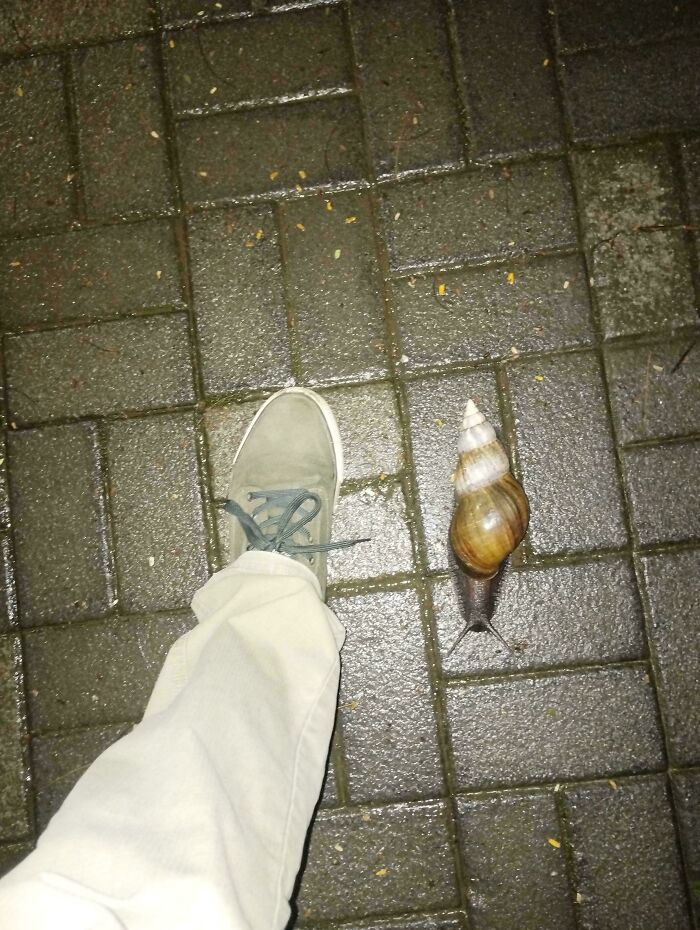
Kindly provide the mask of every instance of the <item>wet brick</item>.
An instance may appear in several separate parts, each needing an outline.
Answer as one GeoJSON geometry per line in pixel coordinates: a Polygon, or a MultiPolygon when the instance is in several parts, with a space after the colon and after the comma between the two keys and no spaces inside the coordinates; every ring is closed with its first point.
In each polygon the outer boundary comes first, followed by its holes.
{"type": "Polygon", "coordinates": [[[654,45],[601,50],[564,58],[562,72],[568,108],[575,141],[596,141],[663,131],[675,131],[697,127],[700,122],[700,69],[696,68],[700,52],[700,39],[690,39],[654,45]]]}
{"type": "Polygon", "coordinates": [[[31,725],[34,733],[136,720],[141,717],[168,650],[175,640],[194,626],[196,621],[190,612],[171,616],[146,617],[61,626],[32,631],[25,637],[25,657],[31,725]]]}
{"type": "Polygon", "coordinates": [[[416,380],[407,384],[411,441],[421,512],[430,568],[437,571],[448,567],[447,549],[449,525],[454,503],[454,486],[450,479],[457,462],[457,437],[467,400],[471,397],[500,434],[500,421],[494,376],[489,372],[482,371],[463,375],[453,375],[437,379],[416,380]]]}
{"type": "Polygon", "coordinates": [[[386,356],[383,300],[374,247],[370,206],[366,195],[359,193],[341,193],[329,199],[321,197],[305,198],[290,202],[280,210],[285,238],[289,294],[298,341],[304,380],[311,383],[368,379],[386,374],[386,356]]]}
{"type": "Polygon", "coordinates": [[[668,741],[675,765],[700,765],[700,622],[700,561],[697,550],[672,554],[649,557],[642,560],[650,607],[649,633],[658,668],[660,700],[665,717],[668,741]]]}
{"type": "Polygon", "coordinates": [[[173,25],[185,23],[198,23],[236,18],[265,11],[273,12],[279,9],[285,10],[297,7],[303,8],[310,5],[309,0],[264,0],[264,4],[258,4],[256,0],[158,0],[163,20],[166,25],[173,25]]]}
{"type": "Polygon", "coordinates": [[[324,398],[331,407],[336,417],[342,439],[346,479],[360,479],[394,474],[404,469],[401,432],[396,404],[391,386],[387,383],[344,387],[324,393],[324,398]]]}
{"type": "Polygon", "coordinates": [[[609,348],[607,354],[607,376],[613,407],[617,422],[617,440],[622,443],[648,439],[666,439],[694,432],[700,420],[700,395],[696,387],[700,379],[700,354],[692,350],[680,365],[676,367],[693,340],[693,333],[685,337],[646,344],[620,348],[609,348]]]}
{"type": "Polygon", "coordinates": [[[651,544],[664,541],[681,540],[700,536],[700,491],[698,487],[697,476],[700,463],[700,444],[696,442],[682,442],[657,447],[628,450],[622,455],[631,501],[633,524],[641,544],[651,544]]]}
{"type": "Polygon", "coordinates": [[[660,39],[700,26],[700,10],[692,0],[627,0],[594,0],[583,6],[575,0],[556,0],[558,44],[563,51],[569,52],[593,46],[620,44],[629,44],[652,39],[660,39]]]}
{"type": "Polygon", "coordinates": [[[246,430],[261,405],[258,401],[235,403],[225,406],[216,404],[208,407],[205,412],[203,421],[207,439],[209,473],[214,497],[223,500],[227,498],[229,479],[234,458],[246,430]]]}
{"type": "Polygon", "coordinates": [[[16,625],[17,611],[12,548],[9,536],[1,536],[0,541],[0,634],[7,632],[16,625]]]}
{"type": "Polygon", "coordinates": [[[238,113],[216,115],[205,119],[191,119],[181,123],[178,130],[184,197],[189,202],[205,203],[264,194],[273,195],[294,191],[296,187],[311,189],[363,179],[366,172],[362,147],[361,123],[357,101],[350,96],[335,99],[310,101],[238,113]],[[298,172],[306,172],[303,179],[298,172]]]}
{"type": "Polygon", "coordinates": [[[179,114],[204,113],[263,102],[286,101],[326,94],[333,91],[351,88],[352,80],[350,56],[341,7],[324,7],[268,17],[262,17],[171,34],[165,51],[175,108],[179,114]]]}
{"type": "Polygon", "coordinates": [[[21,54],[32,48],[98,41],[132,33],[149,31],[153,26],[152,4],[147,0],[92,0],[88,3],[77,0],[41,0],[28,4],[20,0],[5,0],[0,11],[0,51],[12,54],[21,54]]]}
{"type": "Polygon", "coordinates": [[[394,270],[468,262],[480,262],[492,257],[512,255],[575,244],[577,239],[570,184],[565,164],[559,160],[518,164],[501,168],[480,168],[464,173],[413,181],[389,190],[383,195],[391,264],[394,270]]]}
{"type": "Polygon", "coordinates": [[[16,576],[21,622],[25,626],[97,616],[111,610],[113,591],[106,531],[106,519],[96,431],[93,425],[77,424],[10,433],[11,484],[16,564],[16,576]]]}
{"type": "Polygon", "coordinates": [[[155,47],[151,40],[139,39],[79,51],[74,54],[77,93],[78,127],[87,215],[91,219],[106,219],[133,212],[166,211],[172,204],[169,171],[155,47]]]}
{"type": "Polygon", "coordinates": [[[469,117],[470,154],[477,162],[528,154],[534,151],[552,152],[563,148],[563,130],[553,63],[547,38],[548,20],[546,4],[536,0],[467,0],[456,6],[457,22],[463,72],[464,89],[469,117]]]}
{"type": "Polygon", "coordinates": [[[343,669],[339,708],[346,762],[346,774],[351,802],[374,800],[393,800],[438,796],[444,792],[435,720],[418,597],[413,589],[369,594],[335,600],[330,605],[348,631],[343,652],[343,669]]]}
{"type": "Polygon", "coordinates": [[[458,900],[447,832],[447,811],[441,803],[417,803],[376,808],[358,808],[345,812],[320,812],[312,830],[308,862],[302,881],[298,904],[302,922],[359,918],[401,912],[457,906],[458,900]]]}
{"type": "Polygon", "coordinates": [[[397,280],[394,286],[394,301],[397,309],[403,352],[408,358],[407,367],[421,367],[496,356],[512,357],[517,352],[540,351],[590,343],[593,337],[585,269],[578,255],[542,259],[528,264],[517,263],[451,272],[440,272],[428,276],[397,280]]]}
{"type": "Polygon", "coordinates": [[[681,222],[680,208],[673,175],[673,169],[666,144],[660,140],[638,144],[618,146],[575,152],[573,156],[574,174],[579,194],[586,244],[592,249],[604,240],[613,240],[618,234],[631,234],[644,227],[675,225],[681,222]]]}
{"type": "Polygon", "coordinates": [[[564,790],[581,904],[579,911],[582,930],[636,930],[640,927],[653,927],[657,930],[689,930],[685,894],[669,797],[663,778],[622,781],[616,789],[605,783],[564,790]]]}
{"type": "Polygon", "coordinates": [[[687,140],[682,146],[682,154],[687,182],[689,200],[692,217],[696,222],[700,217],[700,139],[696,139],[687,140]]]}
{"type": "Polygon", "coordinates": [[[110,426],[107,446],[116,549],[116,563],[120,586],[121,606],[128,612],[169,609],[187,605],[194,593],[208,577],[205,535],[193,422],[191,414],[175,414],[115,423],[110,426]]]}
{"type": "Polygon", "coordinates": [[[19,639],[12,636],[0,636],[0,843],[20,838],[30,830],[28,803],[24,788],[27,779],[24,752],[26,736],[19,685],[21,678],[21,656],[19,639]]]}
{"type": "Polygon", "coordinates": [[[563,841],[553,795],[538,792],[519,795],[499,794],[479,798],[457,797],[457,812],[462,852],[470,882],[470,924],[476,930],[558,930],[575,925],[566,872],[563,848],[553,848],[548,839],[563,841]]]}
{"type": "Polygon", "coordinates": [[[600,368],[595,356],[585,353],[513,363],[507,370],[514,413],[518,459],[531,507],[531,516],[527,539],[536,553],[581,550],[626,544],[627,538],[623,517],[621,496],[600,368]]]}
{"type": "Polygon", "coordinates": [[[597,297],[604,337],[612,337],[662,330],[670,330],[683,325],[691,325],[697,322],[694,292],[688,253],[683,232],[679,230],[658,230],[627,235],[617,235],[611,242],[602,244],[593,254],[591,281],[597,297]]]}
{"type": "Polygon", "coordinates": [[[384,920],[374,919],[369,924],[365,922],[348,924],[343,924],[343,930],[464,930],[464,921],[462,912],[450,913],[416,915],[398,919],[392,918],[384,920]]]}
{"type": "Polygon", "coordinates": [[[388,481],[376,488],[367,488],[342,495],[338,500],[333,521],[333,539],[369,538],[368,542],[360,543],[350,548],[328,553],[328,580],[330,584],[363,578],[409,572],[413,570],[411,539],[404,497],[400,485],[388,481]]]}
{"type": "Polygon", "coordinates": [[[77,731],[34,739],[32,745],[33,784],[36,794],[38,829],[43,831],[77,781],[97,757],[115,741],[130,730],[128,725],[122,725],[77,731]]]}
{"type": "Polygon", "coordinates": [[[73,215],[70,154],[61,61],[52,55],[9,63],[0,68],[0,149],[3,153],[3,170],[0,179],[0,235],[19,232],[51,224],[68,222],[73,215]]]}
{"type": "Polygon", "coordinates": [[[183,315],[175,314],[105,323],[91,326],[14,336],[5,340],[11,415],[20,423],[91,414],[97,415],[193,402],[194,398],[186,319],[183,315]]]}
{"type": "Polygon", "coordinates": [[[692,899],[697,919],[700,914],[700,772],[678,772],[671,775],[675,800],[675,806],[684,849],[684,856],[692,899]]]}
{"type": "Polygon", "coordinates": [[[9,242],[0,246],[0,267],[9,267],[10,271],[0,280],[0,297],[4,306],[3,315],[5,328],[13,329],[45,322],[60,322],[74,318],[97,320],[150,308],[182,306],[182,302],[173,233],[168,221],[154,221],[134,224],[117,225],[9,242]]]}
{"type": "Polygon", "coordinates": [[[447,653],[463,628],[465,616],[451,579],[434,583],[433,596],[438,641],[445,675],[477,675],[487,673],[620,661],[645,657],[642,616],[632,568],[626,560],[603,561],[523,571],[507,571],[502,579],[492,623],[516,651],[508,655],[496,639],[486,633],[470,633],[448,658],[447,653]]]}
{"type": "Polygon", "coordinates": [[[23,860],[32,850],[33,844],[29,842],[18,843],[0,844],[0,877],[6,874],[23,860]]]}
{"type": "Polygon", "coordinates": [[[609,668],[532,678],[520,677],[479,684],[448,687],[446,699],[458,784],[465,788],[484,788],[661,769],[665,762],[653,688],[644,670],[609,668]]]}
{"type": "Polygon", "coordinates": [[[361,0],[353,8],[353,21],[369,125],[369,135],[377,174],[384,177],[407,171],[461,165],[463,161],[463,141],[452,74],[443,8],[436,0],[361,0]]]}
{"type": "Polygon", "coordinates": [[[284,289],[278,239],[273,214],[269,209],[243,208],[197,215],[189,219],[189,231],[194,298],[206,393],[223,393],[239,387],[263,387],[282,386],[289,382],[291,374],[284,289]]]}

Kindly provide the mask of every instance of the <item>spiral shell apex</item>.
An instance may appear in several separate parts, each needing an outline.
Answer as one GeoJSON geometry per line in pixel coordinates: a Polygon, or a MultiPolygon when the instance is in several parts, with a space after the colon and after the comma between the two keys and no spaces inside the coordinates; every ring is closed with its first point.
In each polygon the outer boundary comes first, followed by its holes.
{"type": "Polygon", "coordinates": [[[523,489],[511,473],[508,457],[494,430],[473,402],[468,400],[458,442],[459,459],[455,474],[456,507],[450,529],[450,540],[455,553],[468,573],[478,578],[489,579],[496,575],[502,563],[519,544],[526,532],[529,518],[528,500],[523,489]]]}

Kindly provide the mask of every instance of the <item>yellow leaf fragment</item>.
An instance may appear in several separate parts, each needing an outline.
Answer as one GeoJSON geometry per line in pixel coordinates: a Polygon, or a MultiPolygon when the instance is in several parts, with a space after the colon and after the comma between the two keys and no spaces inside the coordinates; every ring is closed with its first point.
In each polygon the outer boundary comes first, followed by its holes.
{"type": "Polygon", "coordinates": [[[512,346],[510,350],[511,354],[514,356],[518,356],[520,353],[520,351],[516,346],[512,346]]]}
{"type": "Polygon", "coordinates": [[[14,260],[9,263],[11,268],[12,267],[14,268],[21,267],[21,262],[17,260],[14,260]]]}
{"type": "Polygon", "coordinates": [[[507,282],[512,285],[515,283],[515,273],[513,272],[508,272],[507,275],[507,282]]]}
{"type": "Polygon", "coordinates": [[[249,239],[247,240],[246,240],[244,244],[246,248],[253,248],[255,244],[254,240],[249,239]]]}
{"type": "Polygon", "coordinates": [[[209,94],[212,95],[216,94],[218,90],[218,87],[216,86],[212,86],[209,91],[209,94]]]}
{"type": "Polygon", "coordinates": [[[444,427],[445,423],[445,421],[439,418],[435,419],[435,424],[440,428],[444,427]]]}
{"type": "Polygon", "coordinates": [[[343,847],[340,843],[336,843],[335,845],[334,843],[334,849],[339,852],[343,852],[343,847]]]}
{"type": "Polygon", "coordinates": [[[653,370],[659,373],[663,372],[664,371],[664,367],[660,365],[654,364],[652,366],[653,370]]]}
{"type": "Polygon", "coordinates": [[[347,224],[351,224],[356,222],[357,220],[357,216],[353,215],[352,215],[345,218],[345,223],[347,224]]]}
{"type": "Polygon", "coordinates": [[[563,283],[563,289],[568,289],[570,285],[570,281],[569,280],[565,280],[563,283]]]}
{"type": "Polygon", "coordinates": [[[401,215],[400,211],[397,211],[394,215],[394,220],[398,220],[399,219],[401,215]]]}
{"type": "Polygon", "coordinates": [[[609,786],[614,790],[618,790],[618,786],[617,782],[613,779],[609,779],[608,782],[609,786]]]}
{"type": "Polygon", "coordinates": [[[561,842],[555,838],[549,837],[548,842],[553,848],[558,849],[561,847],[561,842]]]}
{"type": "Polygon", "coordinates": [[[159,281],[161,278],[163,273],[162,270],[157,270],[156,273],[156,277],[159,281]]]}
{"type": "Polygon", "coordinates": [[[453,471],[450,475],[449,479],[451,483],[454,483],[456,479],[455,471],[454,473],[453,471]]]}
{"type": "Polygon", "coordinates": [[[534,376],[534,380],[538,382],[543,382],[544,380],[544,375],[539,374],[534,376]]]}
{"type": "Polygon", "coordinates": [[[304,224],[299,222],[295,224],[296,228],[300,230],[301,231],[305,231],[305,227],[304,224]]]}
{"type": "Polygon", "coordinates": [[[150,136],[155,139],[159,139],[160,137],[159,133],[155,130],[151,130],[150,132],[150,136]]]}
{"type": "Polygon", "coordinates": [[[303,188],[301,184],[297,183],[296,185],[295,183],[295,190],[298,192],[302,192],[303,190],[303,188]]]}
{"type": "Polygon", "coordinates": [[[545,58],[543,61],[543,66],[546,67],[550,64],[550,60],[549,58],[545,58]]]}
{"type": "Polygon", "coordinates": [[[441,282],[440,282],[437,289],[439,297],[440,296],[444,296],[446,292],[446,287],[445,283],[441,282]]]}
{"type": "Polygon", "coordinates": [[[577,904],[581,904],[583,901],[583,897],[581,893],[577,891],[576,895],[576,899],[575,899],[577,904]]]}
{"type": "Polygon", "coordinates": [[[384,867],[381,868],[375,871],[375,875],[379,877],[384,877],[388,874],[388,870],[384,867]]]}
{"type": "Polygon", "coordinates": [[[199,176],[204,177],[208,177],[208,172],[203,170],[197,172],[199,176]]]}
{"type": "Polygon", "coordinates": [[[279,171],[277,170],[271,170],[269,174],[269,178],[274,181],[279,175],[279,171]]]}
{"type": "Polygon", "coordinates": [[[169,39],[168,44],[169,48],[171,49],[175,48],[176,44],[173,38],[169,39]]]}
{"type": "Polygon", "coordinates": [[[364,822],[369,822],[371,821],[371,817],[369,814],[365,813],[361,815],[361,820],[364,822]]]}
{"type": "Polygon", "coordinates": [[[307,173],[302,169],[298,170],[298,175],[300,179],[305,180],[307,177],[307,173]]]}
{"type": "Polygon", "coordinates": [[[334,259],[339,259],[341,255],[341,251],[340,249],[336,249],[334,252],[334,259]]]}
{"type": "Polygon", "coordinates": [[[332,201],[328,200],[327,202],[326,200],[326,210],[330,212],[334,209],[332,201]]]}
{"type": "Polygon", "coordinates": [[[260,228],[256,230],[255,235],[255,239],[259,241],[263,239],[264,237],[264,229],[260,228]]]}
{"type": "Polygon", "coordinates": [[[17,97],[23,97],[24,93],[22,86],[18,86],[15,91],[17,97]]]}

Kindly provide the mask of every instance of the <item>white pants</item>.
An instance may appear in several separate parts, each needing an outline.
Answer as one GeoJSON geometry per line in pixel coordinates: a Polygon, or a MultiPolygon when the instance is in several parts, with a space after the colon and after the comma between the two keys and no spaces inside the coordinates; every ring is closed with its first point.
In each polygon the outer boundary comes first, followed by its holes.
{"type": "Polygon", "coordinates": [[[79,781],[41,837],[36,850],[0,882],[0,929],[5,930],[115,930],[191,930],[195,929],[281,930],[290,918],[289,899],[300,864],[306,832],[320,792],[336,707],[343,628],[320,598],[316,577],[305,567],[279,554],[249,552],[212,578],[196,593],[192,605],[200,624],[176,642],[166,659],[142,722],[100,756],[79,781]]]}

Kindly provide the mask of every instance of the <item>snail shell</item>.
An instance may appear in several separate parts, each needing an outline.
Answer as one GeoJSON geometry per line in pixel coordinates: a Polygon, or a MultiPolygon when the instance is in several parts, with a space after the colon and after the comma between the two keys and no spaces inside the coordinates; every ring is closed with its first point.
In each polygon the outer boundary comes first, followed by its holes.
{"type": "Polygon", "coordinates": [[[450,539],[453,550],[466,571],[474,577],[484,579],[494,578],[504,561],[519,544],[526,532],[529,518],[528,500],[523,489],[511,473],[508,457],[494,430],[473,402],[468,400],[458,442],[459,458],[455,476],[456,507],[450,529],[450,539]]]}

